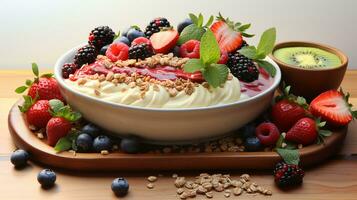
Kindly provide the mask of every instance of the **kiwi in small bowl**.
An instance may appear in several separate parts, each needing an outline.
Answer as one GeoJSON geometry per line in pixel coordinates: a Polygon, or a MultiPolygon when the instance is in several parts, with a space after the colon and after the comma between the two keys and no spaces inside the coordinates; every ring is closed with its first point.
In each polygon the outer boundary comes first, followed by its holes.
{"type": "Polygon", "coordinates": [[[309,100],[310,100],[325,91],[332,89],[336,89],[340,86],[347,68],[348,60],[347,56],[341,51],[333,47],[317,43],[298,41],[291,41],[289,42],[279,43],[275,46],[271,55],[270,56],[280,67],[282,74],[282,83],[285,82],[285,84],[291,86],[291,92],[297,95],[302,96],[309,100]]]}

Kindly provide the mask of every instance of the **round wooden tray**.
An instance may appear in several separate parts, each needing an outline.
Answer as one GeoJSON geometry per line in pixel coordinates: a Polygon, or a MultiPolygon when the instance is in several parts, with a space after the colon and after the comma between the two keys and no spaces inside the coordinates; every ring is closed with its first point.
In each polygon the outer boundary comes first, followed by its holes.
{"type": "MultiPolygon", "coordinates": [[[[78,153],[75,155],[69,152],[64,152],[57,154],[52,147],[48,145],[29,130],[28,125],[22,113],[18,110],[18,105],[23,101],[19,100],[11,109],[8,116],[8,123],[10,132],[14,141],[17,146],[30,152],[32,160],[53,167],[74,170],[168,170],[181,170],[204,169],[272,169],[277,162],[281,160],[280,156],[274,152],[226,152],[204,153],[182,153],[160,154],[151,154],[147,153],[143,154],[109,153],[109,155],[103,155],[96,153],[78,153]]],[[[337,152],[342,145],[347,131],[347,126],[337,130],[334,130],[332,136],[326,138],[324,145],[311,145],[300,150],[301,166],[310,166],[319,163],[337,152]]]]}

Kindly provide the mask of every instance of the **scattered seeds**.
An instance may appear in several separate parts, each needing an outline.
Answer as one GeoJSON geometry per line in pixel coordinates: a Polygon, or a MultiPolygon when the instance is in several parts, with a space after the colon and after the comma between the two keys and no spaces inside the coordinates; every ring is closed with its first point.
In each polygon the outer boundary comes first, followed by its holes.
{"type": "Polygon", "coordinates": [[[154,182],[157,181],[157,177],[155,176],[150,176],[146,179],[150,182],[154,182]]]}
{"type": "Polygon", "coordinates": [[[156,186],[152,183],[148,183],[147,186],[148,189],[152,189],[156,186]]]}

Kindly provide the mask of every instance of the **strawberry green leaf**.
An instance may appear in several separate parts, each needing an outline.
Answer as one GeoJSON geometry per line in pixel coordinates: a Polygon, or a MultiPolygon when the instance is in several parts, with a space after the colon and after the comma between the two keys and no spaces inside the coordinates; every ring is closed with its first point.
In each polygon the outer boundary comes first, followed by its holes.
{"type": "Polygon", "coordinates": [[[196,40],[201,40],[202,35],[205,33],[205,29],[203,27],[199,27],[195,24],[192,24],[184,28],[180,35],[178,42],[179,45],[181,45],[186,42],[193,39],[196,40]]]}
{"type": "Polygon", "coordinates": [[[226,65],[220,64],[211,64],[211,65],[203,69],[203,75],[205,79],[209,84],[210,85],[216,88],[217,87],[224,83],[226,81],[228,74],[228,69],[226,65]]]}
{"type": "Polygon", "coordinates": [[[57,99],[53,99],[49,101],[50,106],[53,113],[57,113],[63,106],[64,108],[64,106],[63,102],[57,99]]]}
{"type": "Polygon", "coordinates": [[[243,32],[251,27],[251,24],[245,24],[240,26],[239,26],[238,30],[241,32],[243,32]]]}
{"type": "Polygon", "coordinates": [[[54,150],[58,153],[65,151],[70,150],[72,146],[72,140],[71,142],[68,138],[64,137],[60,139],[59,139],[54,148],[54,150]]]}
{"type": "Polygon", "coordinates": [[[324,137],[328,137],[332,135],[332,132],[328,130],[319,130],[318,134],[319,132],[319,136],[320,135],[324,137]]]}
{"type": "Polygon", "coordinates": [[[271,77],[275,77],[276,73],[276,69],[271,63],[264,60],[256,60],[255,62],[261,67],[265,69],[270,75],[271,77]]]}
{"type": "Polygon", "coordinates": [[[203,63],[202,63],[200,59],[191,59],[187,61],[184,65],[184,71],[189,73],[193,73],[197,71],[199,71],[203,68],[205,67],[203,63]]]}
{"type": "Polygon", "coordinates": [[[298,165],[300,160],[299,155],[299,154],[298,150],[292,150],[288,149],[276,148],[277,152],[287,164],[291,164],[298,165]]]}
{"type": "Polygon", "coordinates": [[[189,13],[189,16],[191,20],[193,23],[193,24],[197,25],[198,24],[198,20],[197,16],[193,15],[195,14],[189,13]]]}
{"type": "Polygon", "coordinates": [[[204,64],[209,64],[216,63],[219,61],[220,57],[220,49],[217,41],[212,31],[208,29],[203,35],[201,39],[200,48],[200,58],[204,64]]]}
{"type": "Polygon", "coordinates": [[[253,46],[246,46],[248,47],[244,47],[238,51],[241,54],[250,59],[255,59],[257,54],[257,49],[253,46]]]}
{"type": "Polygon", "coordinates": [[[20,111],[24,113],[28,111],[29,108],[33,105],[36,100],[35,100],[30,97],[32,96],[26,95],[23,96],[24,100],[24,104],[23,102],[22,106],[18,106],[20,111]]]}
{"type": "Polygon", "coordinates": [[[15,89],[16,94],[17,93],[20,94],[24,92],[28,87],[26,86],[21,86],[15,89]]]}
{"type": "Polygon", "coordinates": [[[204,27],[208,27],[213,23],[214,17],[211,15],[209,19],[205,25],[204,26],[204,27]]]}
{"type": "Polygon", "coordinates": [[[32,69],[33,73],[37,78],[39,76],[39,72],[38,65],[36,63],[32,63],[32,69]]]}
{"type": "Polygon", "coordinates": [[[357,118],[357,111],[351,111],[351,113],[353,117],[353,118],[357,118]]]}
{"type": "Polygon", "coordinates": [[[283,134],[280,134],[279,138],[276,143],[275,147],[277,148],[281,148],[282,146],[283,141],[284,143],[284,138],[283,134]]]}
{"type": "Polygon", "coordinates": [[[202,27],[203,23],[203,16],[200,12],[198,19],[197,24],[198,27],[202,27]]]}
{"type": "Polygon", "coordinates": [[[27,86],[31,86],[33,82],[32,80],[27,79],[25,83],[26,85],[27,86]]]}
{"type": "Polygon", "coordinates": [[[243,37],[250,38],[255,36],[255,34],[250,34],[243,32],[241,33],[243,37]]]}
{"type": "Polygon", "coordinates": [[[43,74],[39,77],[47,78],[49,78],[53,77],[53,73],[45,73],[47,74],[43,74]]]}
{"type": "Polygon", "coordinates": [[[263,55],[265,56],[272,52],[276,39],[276,30],[275,28],[271,28],[267,30],[261,35],[260,41],[257,47],[257,54],[259,55],[263,55]]]}

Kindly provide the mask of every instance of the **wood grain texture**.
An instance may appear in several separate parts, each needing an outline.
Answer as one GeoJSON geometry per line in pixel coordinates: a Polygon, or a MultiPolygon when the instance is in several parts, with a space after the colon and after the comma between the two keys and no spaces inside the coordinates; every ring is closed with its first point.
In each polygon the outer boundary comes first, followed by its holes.
{"type": "MultiPolygon", "coordinates": [[[[167,200],[172,200],[177,199],[175,193],[176,189],[173,185],[172,172],[192,179],[201,172],[208,172],[206,171],[174,171],[164,172],[153,169],[138,173],[128,172],[116,172],[96,173],[74,172],[56,169],[58,178],[56,187],[46,191],[41,189],[38,184],[36,178],[38,172],[46,166],[32,163],[26,168],[22,170],[15,170],[9,161],[9,157],[14,148],[7,126],[7,114],[13,104],[18,100],[19,96],[13,92],[15,88],[24,82],[25,78],[31,78],[31,71],[0,71],[0,186],[0,199],[40,199],[75,199],[79,200],[104,199],[116,199],[110,189],[111,182],[115,177],[122,176],[128,178],[130,185],[130,194],[122,199],[144,200],[144,199],[167,200]],[[156,184],[155,189],[149,191],[146,187],[147,182],[146,177],[150,175],[158,175],[159,173],[165,175],[156,184]]],[[[270,197],[249,195],[246,194],[237,198],[242,199],[304,199],[308,200],[313,199],[352,199],[357,199],[357,157],[352,155],[357,155],[357,122],[352,122],[349,127],[348,133],[343,147],[338,156],[315,167],[306,170],[306,175],[302,187],[287,191],[280,190],[274,186],[272,177],[269,171],[241,171],[233,170],[225,171],[219,170],[207,171],[213,173],[229,173],[234,176],[238,176],[243,173],[247,172],[251,174],[254,181],[263,186],[273,191],[273,196],[270,197]]],[[[348,71],[342,84],[343,90],[351,92],[351,102],[357,106],[357,71],[348,71]]],[[[216,193],[213,199],[226,199],[222,193],[216,193]]],[[[195,199],[206,199],[201,196],[195,199]]],[[[238,199],[235,197],[231,197],[227,199],[238,199]]]]}

